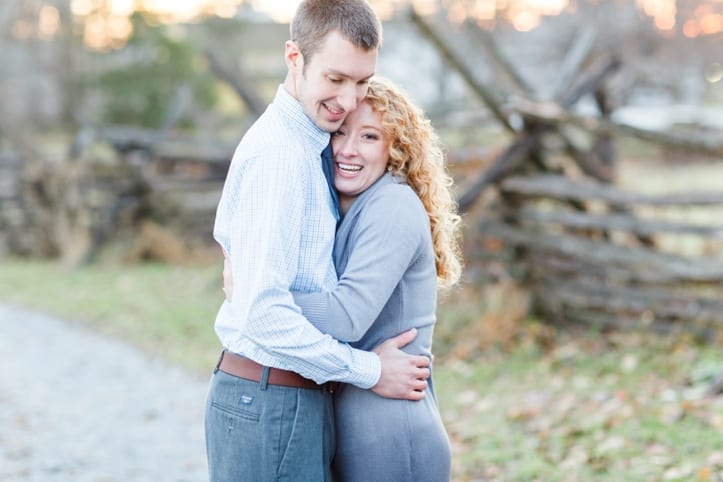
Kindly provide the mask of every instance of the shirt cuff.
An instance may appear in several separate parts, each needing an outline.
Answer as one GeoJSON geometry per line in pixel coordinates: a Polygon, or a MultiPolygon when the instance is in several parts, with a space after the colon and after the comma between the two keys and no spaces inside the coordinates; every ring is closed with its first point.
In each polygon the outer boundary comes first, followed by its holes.
{"type": "Polygon", "coordinates": [[[355,365],[359,367],[358,378],[359,379],[349,382],[356,386],[363,389],[369,389],[375,386],[378,382],[381,376],[381,362],[377,353],[357,350],[355,352],[355,365]]]}

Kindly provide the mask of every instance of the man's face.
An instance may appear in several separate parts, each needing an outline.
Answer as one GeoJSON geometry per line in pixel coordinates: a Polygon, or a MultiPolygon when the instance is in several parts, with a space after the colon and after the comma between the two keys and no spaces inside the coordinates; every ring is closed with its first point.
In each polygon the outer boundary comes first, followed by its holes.
{"type": "Polygon", "coordinates": [[[292,73],[294,90],[291,94],[298,99],[307,115],[322,129],[328,132],[337,131],[349,112],[353,111],[366,94],[369,78],[374,75],[378,52],[377,48],[368,51],[356,47],[348,41],[337,31],[331,31],[326,37],[320,49],[312,55],[310,61],[305,64],[303,58],[293,42],[287,44],[287,63],[292,73]]]}

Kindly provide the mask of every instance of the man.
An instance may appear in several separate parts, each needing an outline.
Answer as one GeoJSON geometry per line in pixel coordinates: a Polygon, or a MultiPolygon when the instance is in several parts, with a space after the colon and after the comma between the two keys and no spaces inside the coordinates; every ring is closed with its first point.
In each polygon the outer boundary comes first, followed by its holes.
{"type": "Polygon", "coordinates": [[[385,397],[421,400],[429,374],[427,357],[406,355],[399,349],[416,336],[410,331],[386,342],[371,352],[358,351],[319,332],[303,317],[289,291],[321,291],[337,282],[331,254],[338,212],[322,166],[321,154],[327,147],[331,135],[365,95],[369,78],[374,74],[381,38],[381,24],[365,0],[303,0],[291,24],[291,38],[284,47],[288,74],[271,105],[245,135],[234,155],[217,212],[214,236],[230,257],[234,285],[229,302],[223,302],[214,327],[225,349],[212,378],[206,407],[206,433],[210,481],[327,481],[333,449],[333,411],[330,379],[368,388],[385,397]]]}

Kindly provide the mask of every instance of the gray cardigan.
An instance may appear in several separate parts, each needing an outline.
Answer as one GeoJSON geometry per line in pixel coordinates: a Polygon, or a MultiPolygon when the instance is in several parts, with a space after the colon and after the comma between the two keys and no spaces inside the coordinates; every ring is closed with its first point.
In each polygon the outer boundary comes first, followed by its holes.
{"type": "Polygon", "coordinates": [[[309,321],[321,331],[361,349],[370,350],[386,339],[414,327],[419,330],[417,339],[404,349],[410,353],[430,355],[436,306],[436,271],[428,216],[420,200],[410,187],[387,173],[354,201],[338,229],[335,242],[334,261],[340,279],[334,290],[318,293],[294,293],[295,300],[309,321]]]}
{"type": "MultiPolygon", "coordinates": [[[[323,332],[365,350],[370,350],[383,341],[415,326],[419,331],[414,341],[402,349],[409,353],[430,356],[436,304],[436,271],[428,216],[419,199],[410,187],[387,174],[355,200],[337,232],[334,259],[339,276],[338,285],[329,292],[294,295],[306,317],[323,332]]],[[[397,482],[450,482],[451,452],[448,438],[438,411],[432,378],[422,401],[388,399],[352,385],[344,385],[334,396],[336,450],[332,468],[335,479],[344,482],[359,482],[390,480],[397,482]]]]}

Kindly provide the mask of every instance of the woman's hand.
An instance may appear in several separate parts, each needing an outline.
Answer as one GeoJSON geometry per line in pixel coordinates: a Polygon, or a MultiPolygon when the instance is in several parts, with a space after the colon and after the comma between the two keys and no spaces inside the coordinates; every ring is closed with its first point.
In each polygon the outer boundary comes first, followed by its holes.
{"type": "Polygon", "coordinates": [[[226,250],[222,248],[224,257],[223,268],[222,275],[223,273],[223,285],[222,289],[228,302],[231,302],[232,298],[233,290],[233,284],[231,264],[230,258],[226,250]]]}

